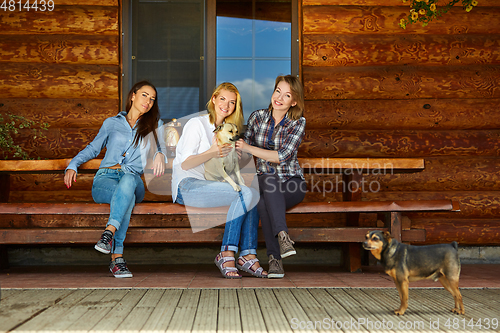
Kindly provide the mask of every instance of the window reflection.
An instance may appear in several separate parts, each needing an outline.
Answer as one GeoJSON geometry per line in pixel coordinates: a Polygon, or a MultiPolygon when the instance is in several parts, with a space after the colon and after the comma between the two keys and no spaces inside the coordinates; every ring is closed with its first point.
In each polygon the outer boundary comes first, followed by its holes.
{"type": "Polygon", "coordinates": [[[226,81],[234,83],[238,88],[242,96],[244,113],[246,119],[254,110],[268,107],[276,76],[291,73],[291,1],[255,1],[237,2],[226,0],[217,2],[217,67],[216,77],[217,84],[226,81]]]}

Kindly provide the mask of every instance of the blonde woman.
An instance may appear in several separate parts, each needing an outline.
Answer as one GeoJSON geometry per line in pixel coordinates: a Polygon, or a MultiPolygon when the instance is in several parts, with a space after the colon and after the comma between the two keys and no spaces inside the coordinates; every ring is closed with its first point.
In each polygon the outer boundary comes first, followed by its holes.
{"type": "Polygon", "coordinates": [[[257,241],[257,231],[259,220],[256,205],[259,199],[259,194],[257,190],[242,185],[240,192],[235,191],[229,183],[206,180],[204,174],[204,163],[213,158],[227,156],[233,148],[229,146],[219,147],[214,139],[214,129],[225,122],[237,125],[241,133],[244,118],[242,108],[240,93],[234,85],[226,82],[219,85],[214,91],[211,98],[207,104],[208,114],[192,118],[185,125],[176,149],[176,156],[173,162],[172,189],[173,201],[184,205],[203,208],[225,206],[230,206],[226,219],[225,230],[220,253],[215,257],[215,263],[225,278],[236,279],[241,277],[236,267],[257,277],[267,277],[267,274],[260,265],[256,257],[257,241]],[[237,264],[236,265],[234,255],[240,250],[237,264]]]}

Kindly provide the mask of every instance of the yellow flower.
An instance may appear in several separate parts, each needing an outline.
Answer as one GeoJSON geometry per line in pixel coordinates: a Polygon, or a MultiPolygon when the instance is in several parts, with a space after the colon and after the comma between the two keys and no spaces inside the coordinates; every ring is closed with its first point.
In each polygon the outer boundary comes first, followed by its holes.
{"type": "Polygon", "coordinates": [[[430,10],[434,12],[435,10],[436,12],[436,6],[434,3],[430,5],[430,10]]]}
{"type": "Polygon", "coordinates": [[[473,6],[472,5],[468,5],[466,8],[466,11],[469,12],[472,10],[473,6]]]}
{"type": "Polygon", "coordinates": [[[477,6],[478,4],[479,3],[475,0],[473,0],[471,4],[473,5],[471,6],[477,6]]]}
{"type": "Polygon", "coordinates": [[[410,11],[411,15],[412,14],[416,11],[415,10],[413,7],[410,11]]]}
{"type": "Polygon", "coordinates": [[[419,12],[420,15],[425,15],[426,14],[426,10],[424,9],[420,9],[419,12]]]}
{"type": "Polygon", "coordinates": [[[418,13],[414,12],[413,14],[412,12],[411,19],[415,21],[418,19],[418,13]]]}

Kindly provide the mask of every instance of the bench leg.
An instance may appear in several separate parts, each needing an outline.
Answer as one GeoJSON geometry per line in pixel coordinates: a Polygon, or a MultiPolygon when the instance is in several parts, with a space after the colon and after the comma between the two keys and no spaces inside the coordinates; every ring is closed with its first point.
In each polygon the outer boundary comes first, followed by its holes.
{"type": "Polygon", "coordinates": [[[8,174],[0,174],[0,202],[5,203],[9,202],[10,188],[10,175],[8,174]]]}
{"type": "Polygon", "coordinates": [[[9,268],[8,255],[8,250],[6,245],[0,245],[0,270],[9,268]]]}
{"type": "Polygon", "coordinates": [[[361,247],[359,243],[345,243],[342,247],[344,266],[347,271],[352,272],[361,272],[361,247]]]}
{"type": "MultiPolygon", "coordinates": [[[[354,172],[349,174],[343,174],[342,178],[345,189],[343,192],[343,201],[360,201],[362,196],[362,189],[361,184],[362,178],[362,174],[358,172],[354,172]]],[[[345,269],[350,272],[356,272],[361,271],[361,262],[362,260],[361,243],[348,243],[343,245],[342,250],[345,269]]],[[[359,213],[348,213],[347,216],[346,227],[359,227],[359,213]]]]}
{"type": "Polygon", "coordinates": [[[393,238],[394,238],[399,242],[401,242],[402,238],[401,233],[402,235],[402,213],[400,212],[391,212],[390,215],[390,221],[389,230],[393,238]]]}

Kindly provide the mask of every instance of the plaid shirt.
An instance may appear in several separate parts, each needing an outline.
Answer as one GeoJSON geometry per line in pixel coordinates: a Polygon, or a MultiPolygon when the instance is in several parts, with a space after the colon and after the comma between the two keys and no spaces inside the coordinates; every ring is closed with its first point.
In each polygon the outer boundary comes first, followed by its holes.
{"type": "Polygon", "coordinates": [[[299,176],[304,179],[303,173],[297,158],[298,149],[305,134],[305,127],[306,121],[304,117],[294,121],[285,116],[281,122],[275,127],[275,122],[270,111],[266,109],[262,109],[253,112],[250,116],[247,123],[247,128],[244,139],[249,144],[261,148],[271,150],[277,150],[279,157],[279,163],[272,163],[257,157],[257,174],[272,174],[277,173],[282,183],[295,176],[299,176]]]}

